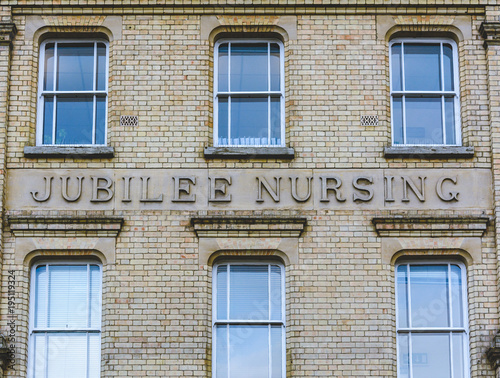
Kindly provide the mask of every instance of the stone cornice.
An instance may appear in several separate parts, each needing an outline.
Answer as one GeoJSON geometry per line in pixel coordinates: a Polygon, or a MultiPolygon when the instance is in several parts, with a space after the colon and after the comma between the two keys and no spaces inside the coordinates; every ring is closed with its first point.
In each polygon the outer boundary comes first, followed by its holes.
{"type": "Polygon", "coordinates": [[[6,219],[13,234],[17,237],[42,235],[47,236],[67,236],[71,234],[75,236],[83,236],[116,237],[122,228],[124,221],[122,217],[97,217],[81,218],[65,217],[21,216],[19,217],[11,216],[6,219]]]}
{"type": "Polygon", "coordinates": [[[303,232],[307,222],[305,218],[251,218],[253,217],[243,218],[238,217],[230,218],[214,218],[209,217],[205,218],[192,218],[191,223],[197,236],[200,237],[290,237],[299,237],[303,232]]]}
{"type": "Polygon", "coordinates": [[[0,44],[8,44],[12,42],[17,32],[17,29],[14,23],[0,23],[0,44]]]}
{"type": "Polygon", "coordinates": [[[399,237],[403,236],[418,237],[482,237],[486,231],[489,221],[489,217],[473,217],[457,218],[453,217],[447,218],[430,217],[414,218],[392,217],[385,217],[383,218],[373,218],[372,221],[379,236],[384,237],[399,237]]]}
{"type": "Polygon", "coordinates": [[[484,40],[485,47],[492,45],[500,45],[500,22],[483,22],[480,27],[479,31],[484,40]]]}

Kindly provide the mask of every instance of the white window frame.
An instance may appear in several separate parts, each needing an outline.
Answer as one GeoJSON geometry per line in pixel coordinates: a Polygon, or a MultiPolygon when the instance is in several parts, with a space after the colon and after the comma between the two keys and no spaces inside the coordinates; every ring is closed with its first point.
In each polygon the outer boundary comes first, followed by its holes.
{"type": "MultiPolygon", "coordinates": [[[[284,44],[278,39],[222,39],[217,41],[214,47],[214,88],[213,93],[214,97],[213,101],[214,107],[214,146],[219,147],[285,147],[285,75],[284,52],[284,44]],[[220,95],[229,98],[228,103],[230,104],[230,99],[232,95],[236,95],[240,96],[249,95],[253,97],[268,97],[268,142],[270,142],[271,130],[271,111],[270,98],[280,96],[280,120],[281,144],[277,145],[267,144],[269,145],[235,144],[223,144],[219,145],[218,131],[219,127],[218,106],[218,100],[220,95]],[[230,58],[230,53],[228,53],[228,92],[219,92],[218,73],[219,66],[218,63],[220,45],[225,43],[249,44],[254,43],[268,43],[268,46],[273,43],[279,44],[280,54],[280,91],[271,91],[269,87],[271,82],[270,77],[270,56],[268,53],[268,91],[260,92],[231,92],[230,83],[230,75],[231,71],[230,58]]],[[[231,114],[230,105],[228,107],[228,139],[231,140],[231,114]]]]}
{"type": "MultiPolygon", "coordinates": [[[[399,344],[399,335],[405,334],[409,334],[409,378],[413,378],[413,368],[411,338],[412,333],[425,333],[429,334],[436,333],[448,333],[450,336],[454,333],[460,333],[464,335],[463,340],[463,349],[464,367],[463,378],[470,378],[469,330],[468,305],[468,300],[467,289],[468,285],[467,278],[467,267],[462,262],[454,260],[428,260],[422,261],[404,260],[395,264],[395,282],[396,326],[397,376],[400,377],[401,358],[399,344]],[[410,293],[407,291],[407,301],[408,327],[404,328],[399,326],[398,283],[398,266],[407,266],[408,282],[407,287],[410,287],[410,281],[409,266],[418,266],[441,265],[448,265],[448,277],[450,277],[450,266],[455,265],[459,267],[461,271],[462,293],[461,292],[463,301],[462,306],[464,327],[412,327],[411,322],[411,302],[410,293]]],[[[450,359],[453,359],[453,343],[450,341],[450,359]]],[[[449,318],[453,319],[453,309],[450,301],[450,311],[449,318]]],[[[451,294],[450,283],[448,281],[447,290],[450,299],[451,294]]],[[[453,378],[454,371],[453,363],[451,365],[450,370],[453,378]]]]}
{"type": "MultiPolygon", "coordinates": [[[[462,146],[462,141],[460,107],[460,89],[458,48],[456,43],[451,39],[437,39],[427,38],[423,39],[413,38],[398,38],[390,41],[389,48],[389,69],[391,117],[391,145],[396,146],[462,146]],[[399,43],[402,45],[402,56],[404,57],[404,44],[417,44],[421,43],[438,44],[441,46],[441,52],[440,71],[443,72],[443,52],[442,48],[443,44],[448,44],[452,46],[453,62],[453,77],[454,91],[405,91],[404,72],[404,58],[401,65],[402,87],[402,91],[394,91],[393,88],[392,46],[399,43]],[[424,97],[426,95],[431,97],[440,96],[441,100],[443,144],[412,144],[406,143],[406,122],[405,103],[404,99],[407,94],[413,97],[420,95],[424,97]],[[454,97],[454,111],[455,117],[454,121],[455,139],[455,144],[446,144],[446,131],[444,105],[444,97],[454,97]],[[402,122],[403,144],[395,144],[394,139],[395,135],[394,108],[393,101],[394,97],[402,97],[402,122]]],[[[444,90],[444,75],[441,73],[441,86],[444,90]]]]}
{"type": "MultiPolygon", "coordinates": [[[[107,146],[108,106],[109,70],[109,42],[104,39],[51,39],[43,41],[40,47],[38,86],[37,126],[36,129],[36,146],[107,146]],[[56,91],[57,63],[57,59],[54,59],[54,82],[52,91],[45,91],[43,87],[45,71],[45,57],[46,45],[53,42],[56,46],[59,43],[67,44],[68,43],[83,44],[94,43],[94,71],[93,86],[95,90],[91,91],[56,91]],[[92,144],[55,144],[56,113],[56,109],[57,102],[56,97],[61,94],[66,95],[70,94],[89,95],[93,95],[93,119],[92,144]],[[54,96],[52,135],[52,144],[43,144],[43,130],[44,114],[45,96],[54,96]],[[95,144],[96,114],[96,100],[97,96],[105,98],[105,115],[104,144],[95,144]],[[95,75],[97,68],[97,43],[104,43],[106,47],[105,90],[96,90],[96,79],[95,75]]],[[[57,57],[57,48],[55,45],[54,50],[54,56],[57,57]]]]}
{"type": "MultiPolygon", "coordinates": [[[[41,333],[50,334],[63,332],[68,333],[96,333],[101,337],[102,317],[102,290],[103,268],[102,264],[96,261],[61,261],[42,261],[34,264],[31,268],[29,311],[29,332],[28,355],[28,367],[27,378],[34,378],[34,362],[35,354],[33,338],[36,333],[41,333]],[[90,265],[99,266],[100,291],[99,302],[100,311],[99,312],[100,318],[98,322],[99,326],[94,328],[90,327],[86,328],[71,329],[63,328],[35,328],[35,303],[37,299],[35,291],[36,279],[36,271],[39,266],[47,266],[47,274],[50,266],[82,266],[87,265],[87,277],[90,273],[90,265]]],[[[90,291],[89,283],[90,281],[88,276],[87,281],[87,302],[88,304],[90,291]]],[[[86,311],[90,314],[88,307],[86,311]]],[[[87,364],[87,376],[88,376],[88,366],[87,364]]],[[[98,378],[100,377],[87,377],[89,378],[98,378]]],[[[49,281],[47,278],[47,286],[49,281]]],[[[47,310],[47,316],[49,315],[47,310]]],[[[99,361],[101,360],[99,355],[99,361]]]]}
{"type": "MultiPolygon", "coordinates": [[[[233,261],[222,261],[214,264],[212,278],[212,377],[217,378],[217,367],[216,363],[217,359],[217,336],[216,327],[219,325],[269,325],[281,325],[282,329],[282,338],[281,342],[282,348],[281,354],[282,360],[281,364],[282,368],[283,378],[286,377],[286,309],[285,305],[286,301],[285,278],[285,269],[283,264],[276,261],[263,262],[243,261],[231,260],[233,261]],[[220,320],[216,318],[217,314],[217,267],[227,265],[228,267],[227,273],[229,281],[230,265],[257,265],[262,266],[267,265],[269,274],[271,265],[280,267],[281,281],[281,310],[282,318],[279,320],[250,320],[246,319],[232,320],[228,319],[220,320]]],[[[230,284],[227,285],[227,300],[228,310],[227,315],[229,319],[230,293],[230,284]]],[[[269,359],[269,369],[271,369],[271,359],[269,359]]],[[[269,303],[269,311],[271,311],[271,306],[269,303]]],[[[271,301],[271,295],[269,295],[269,301],[271,301]]],[[[231,364],[229,358],[227,363],[231,364]]]]}

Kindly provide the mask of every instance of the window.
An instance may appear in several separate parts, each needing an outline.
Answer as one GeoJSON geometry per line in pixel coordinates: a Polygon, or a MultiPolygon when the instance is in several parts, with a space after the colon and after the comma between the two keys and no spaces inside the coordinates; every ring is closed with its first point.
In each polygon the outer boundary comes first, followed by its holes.
{"type": "Polygon", "coordinates": [[[393,145],[461,145],[460,126],[459,89],[457,48],[453,41],[413,40],[395,40],[390,45],[392,127],[393,145]]]}
{"type": "Polygon", "coordinates": [[[108,47],[106,42],[102,41],[87,42],[77,41],[46,41],[41,45],[40,64],[37,145],[104,145],[106,140],[108,73],[108,47]]]}
{"type": "Polygon", "coordinates": [[[458,263],[441,263],[427,264],[409,263],[396,266],[398,370],[398,378],[465,378],[469,377],[466,284],[465,266],[458,263]]]}
{"type": "Polygon", "coordinates": [[[84,378],[91,377],[95,378],[100,376],[101,283],[101,269],[99,265],[93,264],[46,264],[35,265],[32,270],[30,310],[30,328],[28,377],[59,378],[84,378]]]}
{"type": "Polygon", "coordinates": [[[284,59],[283,46],[280,41],[237,41],[219,41],[215,47],[215,56],[214,103],[215,115],[214,142],[216,146],[284,146],[284,59]]]}
{"type": "Polygon", "coordinates": [[[214,273],[213,330],[213,359],[214,363],[213,376],[217,378],[233,378],[248,377],[271,378],[285,377],[285,357],[284,271],[282,266],[277,264],[254,264],[230,263],[215,266],[214,273]]]}

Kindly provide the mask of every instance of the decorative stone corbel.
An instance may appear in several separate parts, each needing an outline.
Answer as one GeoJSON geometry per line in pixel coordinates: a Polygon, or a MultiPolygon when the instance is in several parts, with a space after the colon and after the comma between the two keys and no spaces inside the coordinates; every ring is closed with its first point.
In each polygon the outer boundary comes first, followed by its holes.
{"type": "Polygon", "coordinates": [[[6,338],[2,335],[0,333],[0,367],[2,370],[6,368],[10,360],[10,352],[6,338]]]}
{"type": "Polygon", "coordinates": [[[10,44],[13,40],[17,32],[17,29],[14,23],[0,23],[0,44],[10,44]]]}
{"type": "Polygon", "coordinates": [[[485,41],[483,46],[486,48],[491,45],[500,45],[500,22],[483,22],[478,30],[485,41]]]}
{"type": "Polygon", "coordinates": [[[488,360],[492,367],[496,370],[500,365],[500,330],[495,336],[492,342],[491,347],[487,350],[486,355],[488,360]]]}

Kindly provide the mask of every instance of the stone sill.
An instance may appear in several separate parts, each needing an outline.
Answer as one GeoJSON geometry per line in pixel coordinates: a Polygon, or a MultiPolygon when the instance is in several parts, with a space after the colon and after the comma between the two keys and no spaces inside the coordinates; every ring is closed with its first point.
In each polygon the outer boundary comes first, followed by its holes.
{"type": "Polygon", "coordinates": [[[454,146],[391,146],[384,148],[384,158],[410,158],[414,159],[416,158],[443,159],[474,158],[474,147],[454,146]]]}
{"type": "Polygon", "coordinates": [[[286,159],[293,159],[295,156],[294,149],[287,147],[205,147],[204,152],[204,157],[207,159],[265,159],[269,158],[286,159]]]}
{"type": "Polygon", "coordinates": [[[28,158],[78,158],[82,159],[93,158],[110,158],[114,157],[114,148],[109,146],[24,146],[24,156],[28,158]]]}

